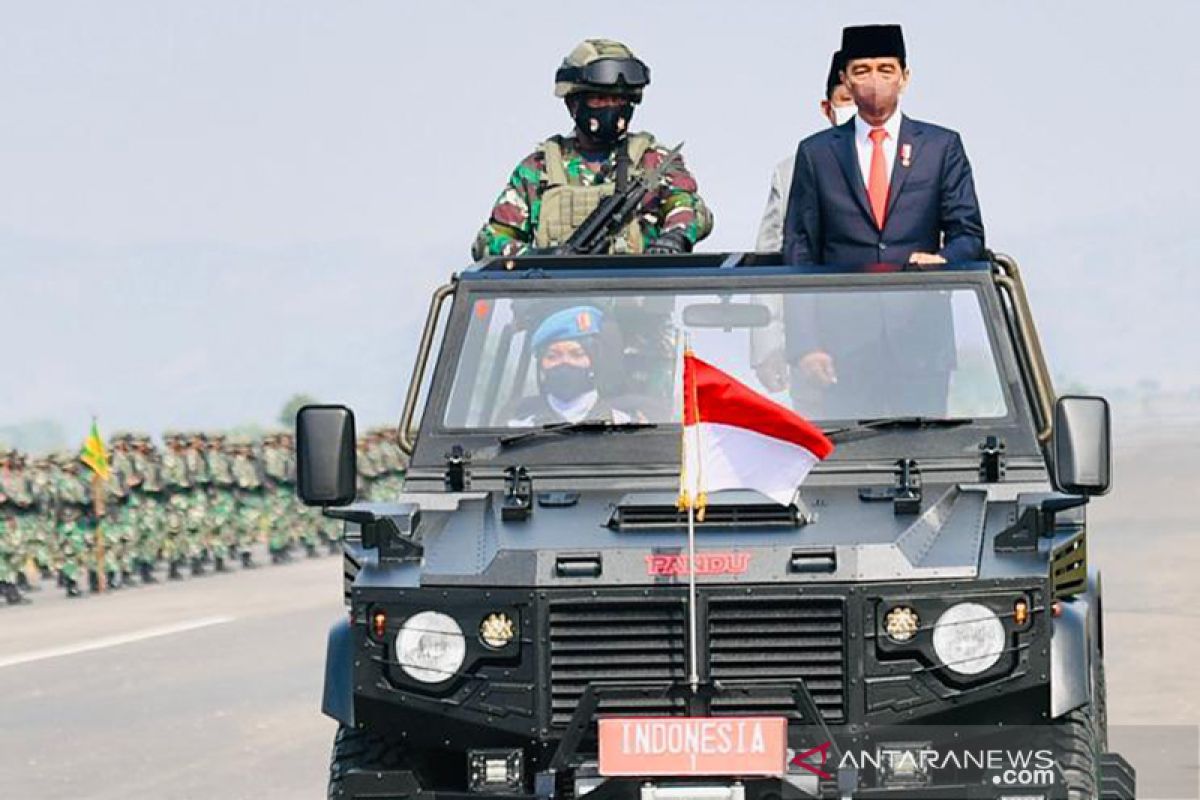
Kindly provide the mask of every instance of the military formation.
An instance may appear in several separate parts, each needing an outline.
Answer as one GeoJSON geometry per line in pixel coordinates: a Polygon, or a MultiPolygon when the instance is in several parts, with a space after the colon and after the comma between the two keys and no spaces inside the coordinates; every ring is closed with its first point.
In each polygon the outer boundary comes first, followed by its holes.
{"type": "MultiPolygon", "coordinates": [[[[113,589],[257,566],[255,555],[265,551],[272,563],[285,563],[302,551],[308,558],[339,551],[339,524],[300,504],[295,495],[296,465],[292,433],[274,432],[258,438],[217,433],[166,431],[158,447],[147,434],[118,432],[108,439],[109,476],[98,483],[76,453],[63,452],[37,457],[0,447],[0,594],[9,605],[24,603],[40,586],[55,583],[70,597],[82,597],[105,588],[113,589]]],[[[358,440],[359,498],[381,499],[398,494],[407,464],[392,428],[375,428],[358,440]]]]}

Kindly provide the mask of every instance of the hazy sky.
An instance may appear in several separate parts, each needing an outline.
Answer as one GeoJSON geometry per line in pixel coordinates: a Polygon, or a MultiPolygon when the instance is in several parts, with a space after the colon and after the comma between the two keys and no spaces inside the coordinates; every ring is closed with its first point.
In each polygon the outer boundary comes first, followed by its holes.
{"type": "Polygon", "coordinates": [[[1200,238],[1195,221],[1200,171],[1190,138],[1200,127],[1197,93],[1200,2],[1165,2],[611,2],[590,7],[448,2],[17,2],[0,9],[0,310],[6,331],[0,378],[0,425],[50,417],[79,434],[95,412],[108,427],[220,426],[273,419],[286,395],[299,390],[354,405],[369,422],[397,417],[429,291],[466,261],[469,244],[512,166],[545,135],[569,127],[563,105],[552,96],[553,70],[579,38],[620,37],[652,66],[654,81],[633,121],[668,142],[686,139],[685,155],[717,217],[707,250],[751,249],[772,166],[822,123],[815,107],[843,24],[903,22],[914,80],[902,106],[910,115],[959,129],[973,163],[990,245],[1020,257],[1055,370],[1094,386],[1129,384],[1145,376],[1178,386],[1200,385],[1200,238]]]}

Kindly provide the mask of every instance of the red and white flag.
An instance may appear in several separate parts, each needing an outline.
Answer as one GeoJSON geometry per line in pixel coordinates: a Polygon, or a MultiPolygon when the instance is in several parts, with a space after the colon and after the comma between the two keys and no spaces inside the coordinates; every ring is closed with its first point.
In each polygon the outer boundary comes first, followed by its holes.
{"type": "Polygon", "coordinates": [[[803,417],[754,391],[726,373],[698,358],[688,349],[684,355],[684,423],[683,466],[681,474],[681,506],[704,509],[707,493],[725,489],[753,489],[785,506],[791,503],[799,486],[813,467],[832,453],[835,447],[821,430],[803,417]]]}

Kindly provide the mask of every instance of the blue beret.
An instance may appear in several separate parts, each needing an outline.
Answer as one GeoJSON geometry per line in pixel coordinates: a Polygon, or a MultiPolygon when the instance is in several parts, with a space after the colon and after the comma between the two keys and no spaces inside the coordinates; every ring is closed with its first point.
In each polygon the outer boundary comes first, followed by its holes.
{"type": "Polygon", "coordinates": [[[594,306],[581,305],[557,311],[549,316],[541,323],[533,334],[532,345],[535,350],[540,350],[552,343],[560,341],[581,339],[597,335],[603,323],[603,313],[594,306]]]}

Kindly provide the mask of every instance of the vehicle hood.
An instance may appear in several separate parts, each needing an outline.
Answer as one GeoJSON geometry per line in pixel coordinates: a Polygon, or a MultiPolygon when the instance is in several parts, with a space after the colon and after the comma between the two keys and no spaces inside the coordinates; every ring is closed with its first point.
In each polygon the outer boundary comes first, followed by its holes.
{"type": "MultiPolygon", "coordinates": [[[[773,522],[781,509],[752,492],[719,493],[711,499],[709,521],[696,525],[697,580],[702,583],[747,582],[761,583],[848,582],[968,578],[997,574],[990,540],[1012,522],[1015,506],[1030,502],[1031,492],[1044,496],[1044,486],[1012,484],[927,484],[919,513],[897,514],[891,500],[863,500],[855,487],[820,487],[803,491],[799,522],[773,522]],[[743,509],[740,518],[730,507],[743,509]]],[[[507,520],[502,516],[503,492],[402,494],[399,507],[421,513],[413,533],[423,544],[420,582],[424,585],[547,586],[686,584],[688,575],[686,515],[681,524],[617,525],[614,517],[622,508],[669,509],[674,496],[660,492],[597,491],[581,493],[573,505],[545,505],[539,496],[526,518],[507,520]]],[[[1004,574],[1023,566],[1010,563],[1004,574]]]]}

